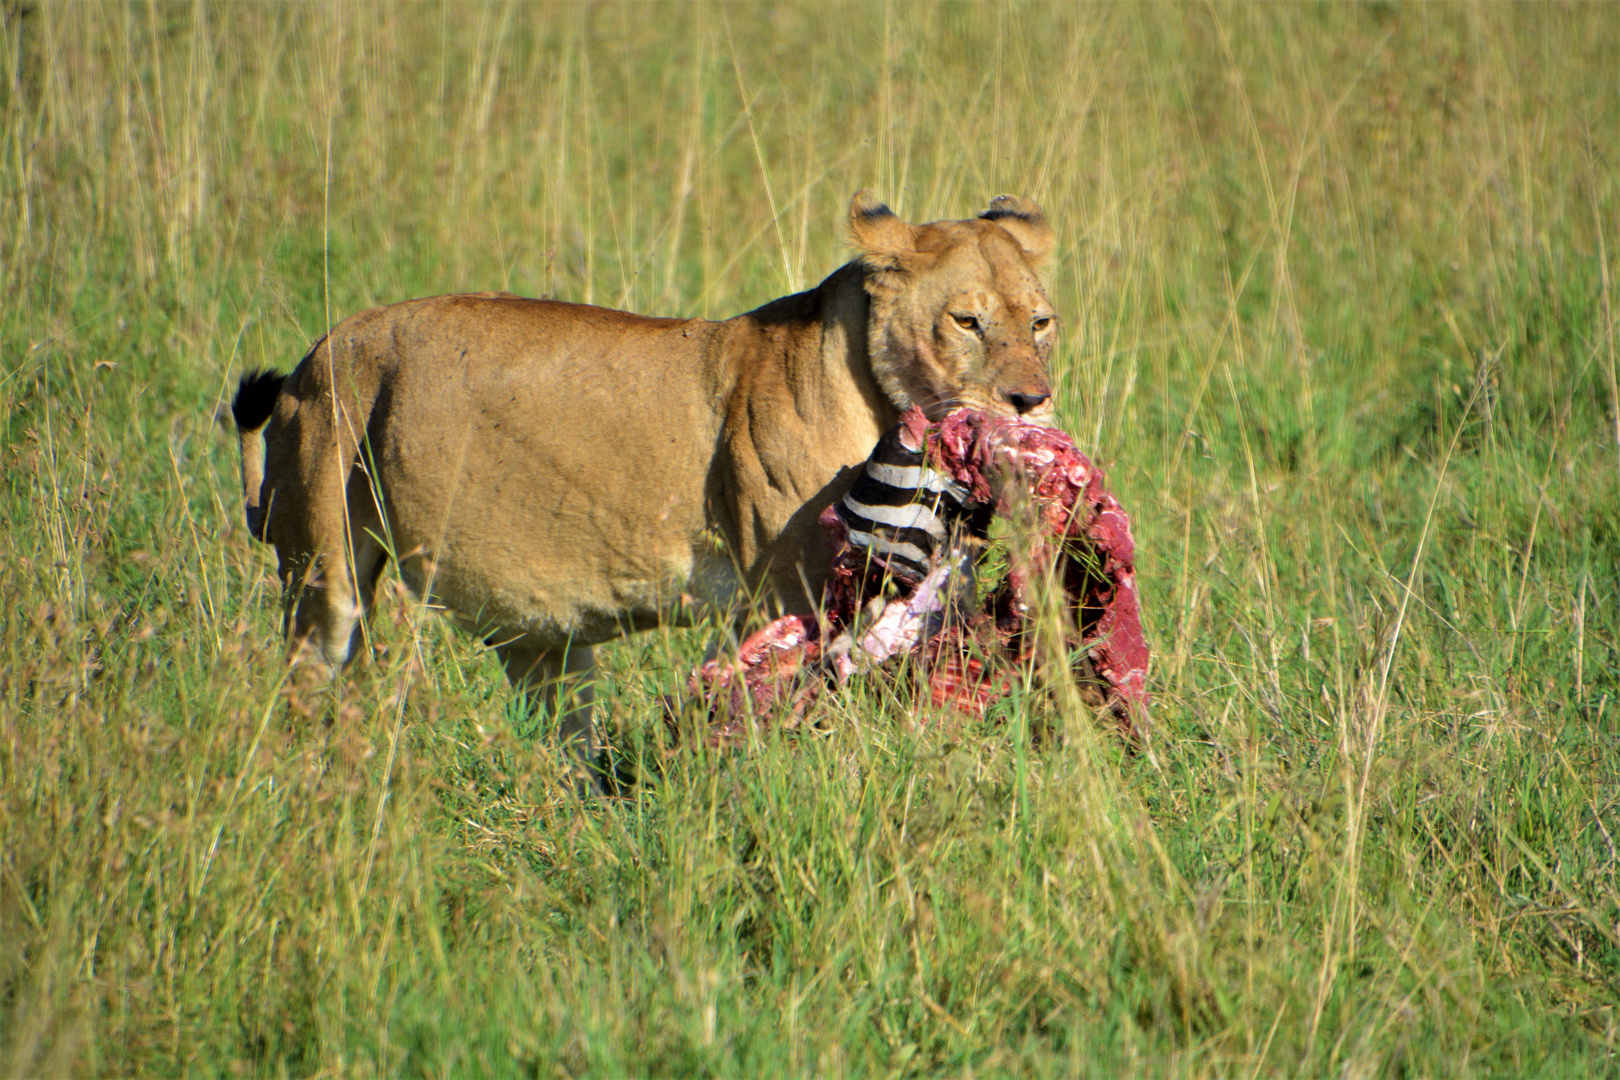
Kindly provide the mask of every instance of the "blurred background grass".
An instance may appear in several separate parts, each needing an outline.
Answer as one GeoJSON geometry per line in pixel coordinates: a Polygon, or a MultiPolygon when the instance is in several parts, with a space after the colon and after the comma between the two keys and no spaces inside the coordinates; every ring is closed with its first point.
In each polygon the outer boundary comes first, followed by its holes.
{"type": "MultiPolygon", "coordinates": [[[[9,4],[0,5],[0,440],[0,1065],[10,1074],[424,1075],[1613,1075],[1620,1032],[1620,678],[1620,444],[1615,391],[1620,19],[1595,6],[436,5],[9,4]],[[885,686],[860,686],[828,703],[825,735],[772,741],[725,761],[680,754],[628,802],[580,807],[482,651],[397,594],[380,607],[375,653],[337,698],[282,673],[272,558],[242,528],[234,448],[214,418],[245,366],[291,365],[330,322],[364,306],[435,292],[498,288],[665,314],[727,316],[816,282],[849,257],[838,222],[861,185],[915,220],[967,216],[1004,190],[1041,200],[1063,241],[1051,288],[1066,329],[1057,360],[1060,414],[1134,515],[1157,701],[1152,753],[1128,758],[1073,703],[1031,692],[986,725],[923,723],[885,686]]],[[[703,631],[646,637],[609,649],[603,710],[627,748],[657,729],[657,700],[706,644],[703,631]]]]}

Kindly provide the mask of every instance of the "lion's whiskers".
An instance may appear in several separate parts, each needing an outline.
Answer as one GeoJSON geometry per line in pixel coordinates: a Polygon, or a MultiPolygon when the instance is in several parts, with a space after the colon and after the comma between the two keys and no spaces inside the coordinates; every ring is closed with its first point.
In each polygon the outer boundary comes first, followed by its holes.
{"type": "Polygon", "coordinates": [[[938,420],[964,405],[959,395],[945,390],[933,390],[926,397],[914,399],[914,403],[932,420],[938,420]]]}

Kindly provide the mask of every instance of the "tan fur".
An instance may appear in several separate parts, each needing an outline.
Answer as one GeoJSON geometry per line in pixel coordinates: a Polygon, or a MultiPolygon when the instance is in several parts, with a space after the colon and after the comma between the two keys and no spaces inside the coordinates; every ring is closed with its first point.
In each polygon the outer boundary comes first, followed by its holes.
{"type": "Polygon", "coordinates": [[[816,518],[846,487],[882,432],[913,402],[936,418],[960,404],[1010,414],[1050,415],[1048,360],[1057,330],[1036,270],[1051,248],[1051,234],[1034,204],[1003,196],[979,219],[908,225],[862,192],[851,202],[850,227],[861,256],[815,288],[725,321],[659,319],[573,304],[487,294],[435,297],[365,311],[338,324],[289,376],[275,401],[262,459],[244,430],[243,479],[249,513],[276,547],[289,604],[289,637],[301,654],[336,668],[346,662],[385,557],[396,553],[404,580],[497,646],[514,684],[530,687],[568,676],[579,693],[563,724],[563,735],[587,761],[595,752],[588,711],[590,646],[682,615],[685,598],[726,607],[760,586],[786,611],[810,611],[827,573],[829,554],[816,518]]]}

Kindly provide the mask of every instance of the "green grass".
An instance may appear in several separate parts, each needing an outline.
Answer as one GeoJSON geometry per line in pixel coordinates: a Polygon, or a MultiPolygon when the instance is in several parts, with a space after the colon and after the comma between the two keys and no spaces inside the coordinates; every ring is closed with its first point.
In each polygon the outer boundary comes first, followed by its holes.
{"type": "MultiPolygon", "coordinates": [[[[1617,440],[1620,23],[1609,6],[732,6],[182,6],[53,3],[0,5],[0,1072],[19,1075],[1603,1076],[1620,1071],[1620,444],[1617,440]],[[1040,199],[1058,229],[1059,413],[1133,513],[1156,699],[1152,752],[1132,757],[1064,695],[1024,694],[993,724],[920,723],[902,696],[875,682],[829,699],[823,733],[769,740],[725,759],[677,752],[627,800],[581,806],[482,650],[392,588],[375,623],[376,654],[333,693],[282,669],[272,555],[243,529],[234,445],[214,419],[243,368],[292,364],[333,319],[368,305],[434,292],[498,288],[667,314],[729,315],[818,280],[849,257],[838,226],[850,193],[868,184],[913,219],[967,216],[1003,190],[1040,199]]],[[[709,642],[703,630],[631,640],[606,651],[603,708],[627,754],[659,745],[659,701],[709,642]]]]}

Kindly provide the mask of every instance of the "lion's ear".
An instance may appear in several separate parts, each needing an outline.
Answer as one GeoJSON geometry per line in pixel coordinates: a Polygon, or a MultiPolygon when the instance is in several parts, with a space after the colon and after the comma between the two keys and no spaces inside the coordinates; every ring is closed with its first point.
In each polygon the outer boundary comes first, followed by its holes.
{"type": "Polygon", "coordinates": [[[849,224],[854,243],[862,252],[866,262],[876,268],[895,268],[904,256],[916,251],[916,229],[895,215],[889,207],[878,201],[869,189],[862,189],[855,194],[850,205],[849,224]]]}
{"type": "Polygon", "coordinates": [[[993,199],[987,210],[980,215],[982,219],[996,222],[1016,240],[1029,260],[1038,267],[1050,257],[1054,247],[1054,236],[1040,207],[1033,201],[1019,196],[1001,195],[993,199]]]}

